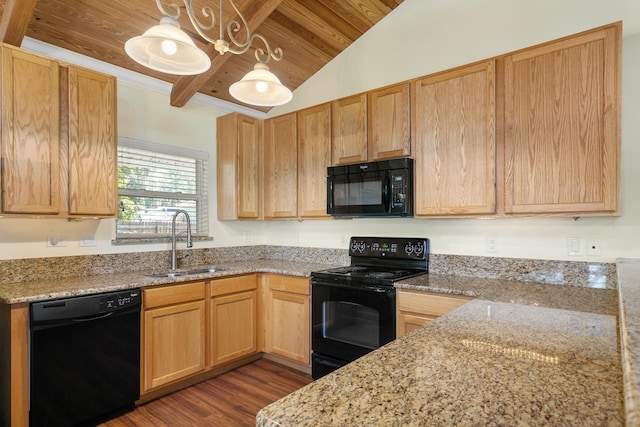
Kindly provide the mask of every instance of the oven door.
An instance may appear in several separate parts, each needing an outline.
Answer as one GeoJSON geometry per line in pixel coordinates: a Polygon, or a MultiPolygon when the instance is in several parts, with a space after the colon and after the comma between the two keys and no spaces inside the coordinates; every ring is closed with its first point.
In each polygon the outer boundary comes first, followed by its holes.
{"type": "Polygon", "coordinates": [[[395,339],[396,322],[395,315],[395,289],[391,287],[380,287],[372,285],[361,285],[330,283],[312,279],[312,353],[350,362],[395,339]]]}

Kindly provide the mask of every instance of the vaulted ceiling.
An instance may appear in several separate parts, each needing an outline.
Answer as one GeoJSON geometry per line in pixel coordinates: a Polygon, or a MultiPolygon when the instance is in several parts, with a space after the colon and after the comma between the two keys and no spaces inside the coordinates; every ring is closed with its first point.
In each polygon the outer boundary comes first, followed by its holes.
{"type": "MultiPolygon", "coordinates": [[[[228,87],[243,77],[256,63],[253,48],[241,55],[226,54],[221,56],[194,30],[189,20],[182,0],[162,0],[163,6],[175,1],[181,8],[180,25],[213,60],[210,70],[198,76],[174,76],[154,71],[138,65],[124,53],[124,44],[129,38],[140,35],[150,27],[157,24],[162,15],[153,0],[0,0],[0,38],[3,42],[19,46],[25,36],[171,83],[171,105],[182,106],[197,92],[235,103],[239,103],[229,95],[228,87]]],[[[272,47],[281,47],[285,54],[280,62],[269,61],[269,67],[289,89],[294,90],[400,4],[402,0],[236,0],[236,4],[246,17],[252,31],[264,35],[272,47]]],[[[193,0],[193,8],[198,14],[203,6],[210,6],[218,18],[219,0],[193,0]]],[[[229,21],[235,14],[228,0],[224,0],[225,22],[229,21]]],[[[217,26],[210,36],[217,38],[218,30],[217,26]]],[[[265,112],[269,108],[254,108],[265,112]]],[[[200,21],[207,22],[200,14],[200,21]]]]}

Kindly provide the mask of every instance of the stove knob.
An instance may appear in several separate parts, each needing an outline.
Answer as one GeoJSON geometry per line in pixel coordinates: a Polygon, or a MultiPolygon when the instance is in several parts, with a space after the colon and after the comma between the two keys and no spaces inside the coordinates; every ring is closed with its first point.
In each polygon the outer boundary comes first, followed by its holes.
{"type": "Polygon", "coordinates": [[[414,249],[412,245],[411,244],[407,244],[405,247],[405,253],[406,251],[407,255],[411,255],[413,253],[414,249]]]}
{"type": "Polygon", "coordinates": [[[424,248],[422,244],[417,244],[416,246],[415,244],[414,252],[418,255],[420,255],[424,250],[424,248]]]}

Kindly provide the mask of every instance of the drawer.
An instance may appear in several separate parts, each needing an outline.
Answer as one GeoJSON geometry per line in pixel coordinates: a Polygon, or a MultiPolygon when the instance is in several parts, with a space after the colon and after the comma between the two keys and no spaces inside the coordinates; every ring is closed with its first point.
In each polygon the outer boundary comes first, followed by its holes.
{"type": "Polygon", "coordinates": [[[257,277],[254,273],[249,275],[237,276],[211,280],[211,296],[216,296],[251,290],[255,290],[257,287],[257,277]]]}
{"type": "Polygon", "coordinates": [[[194,282],[181,284],[174,284],[155,288],[143,289],[143,301],[145,309],[150,308],[199,300],[205,299],[205,281],[194,282]]]}
{"type": "Polygon", "coordinates": [[[266,276],[269,289],[305,295],[310,295],[310,280],[306,277],[300,277],[270,274],[266,276]]]}

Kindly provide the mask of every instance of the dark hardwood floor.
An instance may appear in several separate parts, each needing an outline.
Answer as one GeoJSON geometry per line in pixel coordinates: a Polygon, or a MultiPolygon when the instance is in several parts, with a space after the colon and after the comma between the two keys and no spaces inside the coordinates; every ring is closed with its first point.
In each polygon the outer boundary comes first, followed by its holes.
{"type": "Polygon", "coordinates": [[[214,378],[147,403],[124,415],[101,425],[105,427],[144,426],[255,426],[255,416],[261,408],[298,389],[311,382],[311,377],[290,368],[265,359],[260,360],[233,370],[214,378]]]}

